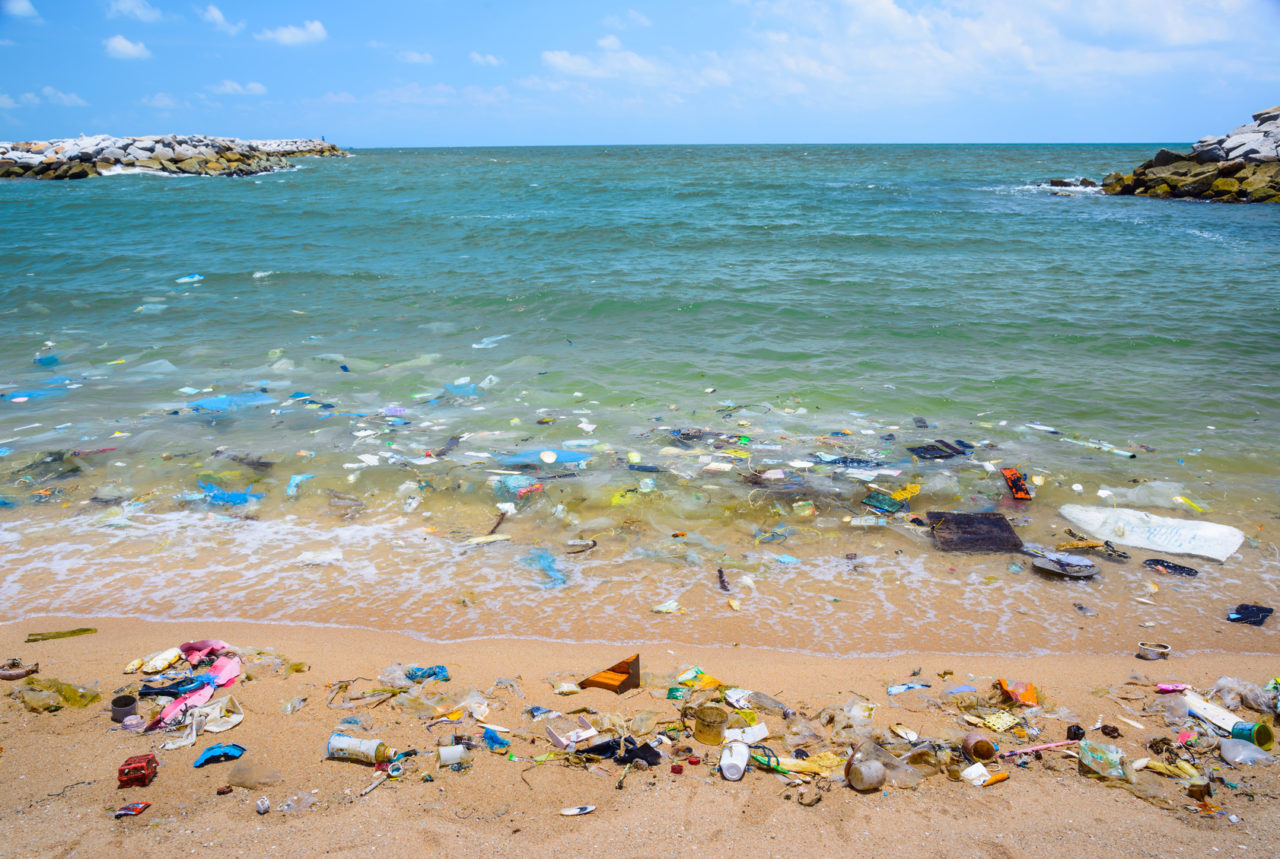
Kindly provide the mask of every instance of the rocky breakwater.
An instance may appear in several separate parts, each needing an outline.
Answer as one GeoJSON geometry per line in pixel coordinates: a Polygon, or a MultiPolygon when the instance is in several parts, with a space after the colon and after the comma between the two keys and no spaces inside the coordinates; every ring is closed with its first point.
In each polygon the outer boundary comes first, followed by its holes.
{"type": "Polygon", "coordinates": [[[1240,126],[1223,136],[1204,137],[1194,145],[1190,154],[1181,154],[1163,149],[1128,175],[1118,172],[1107,175],[1102,182],[1104,193],[1165,198],[1192,198],[1223,202],[1265,202],[1280,203],[1280,105],[1254,114],[1251,122],[1240,126]]]}
{"type": "Polygon", "coordinates": [[[24,178],[49,180],[86,178],[124,170],[160,172],[172,174],[244,176],[293,167],[287,159],[298,156],[339,156],[348,154],[332,144],[319,140],[247,140],[201,136],[178,136],[116,137],[100,135],[58,140],[0,143],[0,178],[24,178]]]}

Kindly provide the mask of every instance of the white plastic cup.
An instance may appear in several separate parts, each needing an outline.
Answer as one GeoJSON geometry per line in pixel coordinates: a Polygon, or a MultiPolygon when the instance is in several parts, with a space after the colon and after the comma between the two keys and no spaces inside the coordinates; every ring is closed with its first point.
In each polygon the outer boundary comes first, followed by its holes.
{"type": "Polygon", "coordinates": [[[467,748],[459,744],[457,745],[444,746],[438,748],[438,757],[441,764],[445,766],[450,766],[468,761],[471,757],[470,752],[467,748]]]}
{"type": "Polygon", "coordinates": [[[742,779],[749,760],[749,749],[746,743],[739,741],[733,741],[726,746],[719,760],[719,767],[722,777],[731,781],[737,781],[742,779]]]}

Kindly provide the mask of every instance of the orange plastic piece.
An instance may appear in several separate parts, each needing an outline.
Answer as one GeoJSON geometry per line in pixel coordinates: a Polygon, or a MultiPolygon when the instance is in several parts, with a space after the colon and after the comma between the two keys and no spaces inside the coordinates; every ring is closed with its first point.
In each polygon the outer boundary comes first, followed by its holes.
{"type": "Polygon", "coordinates": [[[578,683],[579,688],[597,687],[619,694],[639,687],[640,683],[639,654],[638,653],[625,660],[614,665],[610,668],[592,675],[578,683]]]}
{"type": "Polygon", "coordinates": [[[1020,471],[1015,468],[1003,468],[1000,473],[1003,475],[1013,497],[1020,500],[1030,500],[1032,497],[1026,486],[1024,478],[1020,471]]]}
{"type": "Polygon", "coordinates": [[[1033,684],[1019,681],[1010,682],[999,678],[998,683],[1003,692],[1015,702],[1029,706],[1037,706],[1039,703],[1037,690],[1033,684]]]}

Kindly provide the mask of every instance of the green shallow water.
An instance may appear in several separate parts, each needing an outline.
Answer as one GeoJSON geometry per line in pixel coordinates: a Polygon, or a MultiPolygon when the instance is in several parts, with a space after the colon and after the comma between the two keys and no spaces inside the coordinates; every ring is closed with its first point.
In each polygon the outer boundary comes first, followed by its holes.
{"type": "MultiPolygon", "coordinates": [[[[827,467],[799,468],[817,452],[871,459],[903,473],[878,481],[888,489],[922,481],[916,509],[984,509],[1005,503],[1000,485],[975,459],[1015,466],[1046,479],[1039,502],[1096,501],[1095,489],[1164,479],[1216,520],[1251,529],[1275,518],[1280,489],[1280,208],[1052,194],[1051,177],[1100,177],[1144,160],[1154,146],[753,146],[367,150],[347,159],[302,159],[302,170],[235,180],[122,175],[78,183],[0,183],[0,428],[3,518],[15,541],[25,521],[84,510],[90,498],[125,499],[155,515],[200,509],[196,479],[263,493],[254,515],[345,522],[328,489],[360,499],[357,515],[437,515],[445,528],[492,516],[494,455],[576,443],[593,457],[581,470],[544,466],[537,476],[571,475],[520,502],[522,519],[559,538],[635,517],[655,536],[693,519],[720,530],[715,545],[752,544],[755,528],[795,519],[791,503],[811,497],[830,521],[859,512],[865,481],[827,467]],[[750,438],[729,473],[703,471],[711,446],[671,450],[672,431],[693,426],[750,438]],[[972,457],[932,465],[913,462],[905,447],[939,438],[988,444],[972,457]],[[186,405],[204,396],[266,392],[271,403],[229,414],[192,412],[186,405]],[[1138,453],[1133,461],[1070,445],[1024,426],[1034,420],[1138,453]],[[50,451],[100,450],[70,464],[22,472],[50,451]],[[763,491],[748,472],[787,469],[787,492],[763,491]],[[462,379],[485,384],[471,396],[449,396],[444,386],[462,379]],[[651,475],[626,469],[628,451],[663,470],[651,475]],[[446,463],[422,456],[462,436],[446,463]],[[276,462],[256,470],[213,452],[276,462]],[[288,477],[317,474],[290,498],[288,477]]],[[[1174,515],[1198,515],[1185,503],[1163,499],[1174,515]]]]}

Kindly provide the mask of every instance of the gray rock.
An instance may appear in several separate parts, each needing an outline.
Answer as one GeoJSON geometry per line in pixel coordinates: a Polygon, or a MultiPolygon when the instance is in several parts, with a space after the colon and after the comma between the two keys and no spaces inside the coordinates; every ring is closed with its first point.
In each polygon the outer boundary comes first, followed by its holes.
{"type": "Polygon", "coordinates": [[[1244,124],[1233,129],[1226,134],[1227,138],[1253,133],[1259,131],[1257,121],[1244,124]]]}
{"type": "Polygon", "coordinates": [[[1280,118],[1280,106],[1276,106],[1264,110],[1254,114],[1252,118],[1258,123],[1262,123],[1280,118]]]}
{"type": "Polygon", "coordinates": [[[146,160],[152,158],[152,151],[140,148],[136,145],[131,145],[125,154],[126,159],[135,161],[146,160]]]}
{"type": "Polygon", "coordinates": [[[174,147],[174,160],[181,162],[195,157],[199,154],[197,150],[185,143],[180,143],[174,147]]]}
{"type": "Polygon", "coordinates": [[[1219,162],[1226,160],[1227,157],[1226,152],[1220,144],[1216,143],[1208,146],[1194,150],[1195,159],[1200,163],[1219,162]]]}
{"type": "Polygon", "coordinates": [[[1157,153],[1150,162],[1152,167],[1162,167],[1180,161],[1188,160],[1187,156],[1162,148],[1157,153]]]}
{"type": "Polygon", "coordinates": [[[165,146],[160,145],[156,145],[153,151],[152,157],[156,160],[164,162],[174,161],[175,157],[175,151],[165,146]]]}
{"type": "Polygon", "coordinates": [[[135,138],[132,142],[131,148],[146,152],[152,152],[155,147],[155,142],[153,139],[143,138],[135,138]]]}
{"type": "Polygon", "coordinates": [[[103,150],[97,160],[108,161],[118,163],[126,159],[126,153],[122,149],[113,146],[103,150]]]}

